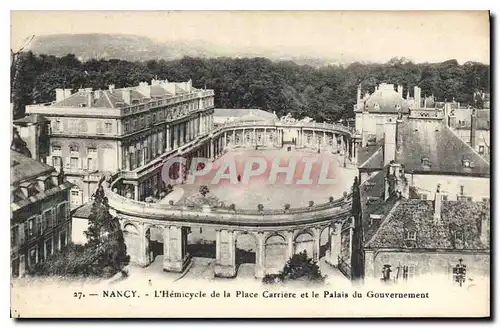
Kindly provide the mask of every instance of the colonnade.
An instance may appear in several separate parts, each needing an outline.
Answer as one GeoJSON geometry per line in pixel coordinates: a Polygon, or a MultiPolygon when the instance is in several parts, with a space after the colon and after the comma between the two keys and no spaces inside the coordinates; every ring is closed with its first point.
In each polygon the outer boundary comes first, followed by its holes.
{"type": "MultiPolygon", "coordinates": [[[[285,230],[278,227],[274,229],[265,229],[245,227],[235,227],[213,226],[216,233],[216,243],[214,276],[229,278],[236,276],[238,268],[236,258],[237,240],[240,235],[250,235],[255,241],[255,277],[262,278],[265,274],[276,273],[282,269],[288,259],[295,254],[307,249],[312,242],[312,255],[309,256],[315,261],[319,261],[320,257],[321,237],[323,232],[327,232],[329,246],[326,252],[326,262],[334,266],[338,265],[338,258],[341,253],[341,236],[342,222],[336,221],[325,226],[324,224],[305,228],[301,227],[285,230]],[[269,254],[273,238],[283,243],[287,247],[282,247],[278,253],[269,254]],[[277,259],[271,257],[278,255],[277,259]],[[305,235],[306,241],[302,241],[305,235]]],[[[163,270],[171,272],[183,272],[189,264],[191,258],[187,251],[187,238],[191,228],[199,229],[195,226],[184,226],[167,222],[153,224],[141,221],[122,220],[121,221],[128,250],[132,261],[142,266],[148,266],[153,260],[150,255],[149,243],[150,237],[150,227],[156,227],[162,231],[163,243],[163,270]]]]}

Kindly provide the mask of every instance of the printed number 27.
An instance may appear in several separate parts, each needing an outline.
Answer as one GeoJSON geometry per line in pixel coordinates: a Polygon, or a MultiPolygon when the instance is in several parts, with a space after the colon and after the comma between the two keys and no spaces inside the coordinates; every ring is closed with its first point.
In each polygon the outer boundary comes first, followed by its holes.
{"type": "Polygon", "coordinates": [[[74,297],[80,299],[83,297],[83,293],[81,292],[74,292],[74,297]]]}

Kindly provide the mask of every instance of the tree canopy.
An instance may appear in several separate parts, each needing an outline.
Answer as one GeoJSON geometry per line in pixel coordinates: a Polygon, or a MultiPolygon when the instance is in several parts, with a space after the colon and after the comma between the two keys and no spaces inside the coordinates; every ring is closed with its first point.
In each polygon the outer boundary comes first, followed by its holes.
{"type": "Polygon", "coordinates": [[[467,62],[461,65],[454,59],[440,63],[426,63],[416,64],[404,58],[394,58],[383,64],[364,64],[356,62],[346,66],[336,65],[317,67],[297,64],[291,61],[274,62],[265,58],[200,58],[186,57],[176,60],[150,60],[143,62],[130,62],[116,59],[80,61],[72,54],[60,57],[21,53],[12,70],[11,79],[15,118],[23,117],[23,107],[28,104],[49,102],[55,100],[55,88],[67,88],[76,89],[88,87],[105,89],[113,83],[117,88],[136,85],[142,81],[149,81],[154,77],[171,81],[185,81],[192,79],[194,87],[215,89],[215,108],[257,108],[275,112],[280,116],[290,113],[297,118],[308,116],[318,121],[333,121],[354,116],[352,109],[356,101],[357,86],[361,84],[364,92],[373,92],[375,85],[383,82],[403,85],[413,96],[413,86],[417,85],[422,88],[422,95],[433,95],[439,99],[456,100],[466,104],[472,104],[474,91],[490,92],[489,65],[475,62],[467,62]]]}

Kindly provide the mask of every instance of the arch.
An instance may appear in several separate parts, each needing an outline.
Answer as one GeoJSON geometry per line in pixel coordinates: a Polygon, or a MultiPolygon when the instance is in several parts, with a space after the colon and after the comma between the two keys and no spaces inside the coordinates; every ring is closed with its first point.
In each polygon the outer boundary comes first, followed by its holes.
{"type": "Polygon", "coordinates": [[[139,234],[137,226],[133,223],[129,222],[126,222],[123,226],[123,228],[122,228],[124,235],[125,233],[130,234],[137,235],[139,234]]]}
{"type": "Polygon", "coordinates": [[[280,272],[283,268],[285,264],[288,259],[288,246],[287,239],[279,233],[273,233],[268,236],[265,240],[265,261],[264,265],[266,273],[276,273],[280,272]]]}
{"type": "Polygon", "coordinates": [[[320,259],[325,256],[327,256],[328,251],[330,248],[331,242],[331,238],[330,225],[320,227],[319,232],[320,247],[319,252],[319,259],[320,259]]]}
{"type": "Polygon", "coordinates": [[[295,237],[294,240],[294,254],[297,254],[306,251],[307,255],[309,258],[313,258],[314,250],[314,234],[309,231],[305,230],[301,230],[303,231],[298,232],[295,237]]]}
{"type": "Polygon", "coordinates": [[[236,231],[233,236],[235,248],[235,261],[237,269],[237,272],[240,272],[240,275],[250,276],[254,276],[255,272],[256,256],[258,244],[258,240],[255,234],[251,232],[241,231],[236,231]],[[253,268],[252,268],[247,264],[252,264],[253,268]]]}

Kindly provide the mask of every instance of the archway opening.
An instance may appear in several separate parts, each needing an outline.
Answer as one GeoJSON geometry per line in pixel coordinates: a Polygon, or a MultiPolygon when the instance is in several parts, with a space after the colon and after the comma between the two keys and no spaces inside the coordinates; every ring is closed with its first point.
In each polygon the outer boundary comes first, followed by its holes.
{"type": "Polygon", "coordinates": [[[295,249],[294,253],[297,254],[306,251],[308,258],[313,258],[314,246],[314,239],[312,235],[308,232],[303,232],[299,234],[298,234],[295,239],[295,249]]]}
{"type": "Polygon", "coordinates": [[[256,252],[257,248],[257,243],[256,239],[254,235],[250,233],[244,233],[236,235],[235,246],[235,260],[237,271],[237,275],[240,277],[253,277],[255,274],[256,252]]]}
{"type": "Polygon", "coordinates": [[[138,229],[134,224],[130,223],[126,223],[123,228],[123,232],[124,242],[127,248],[127,253],[130,257],[130,262],[137,262],[139,255],[140,246],[139,241],[140,243],[138,229]]]}
{"type": "Polygon", "coordinates": [[[268,237],[265,243],[265,270],[266,274],[273,274],[278,273],[282,270],[288,259],[287,252],[287,244],[286,240],[283,236],[279,235],[273,235],[268,237]]]}
{"type": "MultiPolygon", "coordinates": [[[[163,228],[156,226],[150,226],[146,232],[146,234],[148,241],[148,247],[149,263],[155,262],[158,256],[163,256],[163,228]]],[[[160,262],[162,261],[157,261],[160,262]]]]}
{"type": "Polygon", "coordinates": [[[321,231],[320,238],[320,244],[319,259],[320,259],[326,256],[328,251],[330,248],[330,242],[331,244],[330,235],[330,227],[328,226],[321,231]]]}
{"type": "Polygon", "coordinates": [[[190,229],[190,232],[187,237],[187,250],[189,254],[193,257],[202,258],[207,258],[216,259],[216,232],[214,229],[205,227],[194,227],[190,229]]]}

